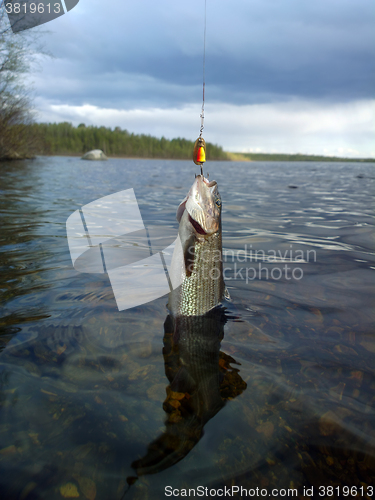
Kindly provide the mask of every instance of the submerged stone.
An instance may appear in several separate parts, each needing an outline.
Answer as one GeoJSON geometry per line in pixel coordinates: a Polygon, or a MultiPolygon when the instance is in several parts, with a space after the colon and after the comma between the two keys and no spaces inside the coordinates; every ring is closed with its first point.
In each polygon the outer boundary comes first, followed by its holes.
{"type": "Polygon", "coordinates": [[[77,481],[82,492],[87,500],[95,500],[96,496],[96,486],[95,482],[91,479],[87,477],[82,477],[78,475],[74,475],[74,477],[77,481]]]}
{"type": "Polygon", "coordinates": [[[60,493],[62,497],[67,498],[78,498],[79,494],[76,486],[72,483],[67,483],[61,486],[60,487],[60,493]]]}

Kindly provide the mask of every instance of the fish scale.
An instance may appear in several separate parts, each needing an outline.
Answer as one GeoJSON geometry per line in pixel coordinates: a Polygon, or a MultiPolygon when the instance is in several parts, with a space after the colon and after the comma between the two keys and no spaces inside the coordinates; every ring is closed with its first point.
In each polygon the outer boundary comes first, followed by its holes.
{"type": "Polygon", "coordinates": [[[181,287],[180,314],[190,316],[203,314],[217,305],[223,297],[224,287],[224,283],[222,277],[222,261],[218,257],[221,253],[221,232],[212,235],[206,238],[202,241],[197,241],[194,246],[194,267],[190,276],[186,277],[181,287]]]}

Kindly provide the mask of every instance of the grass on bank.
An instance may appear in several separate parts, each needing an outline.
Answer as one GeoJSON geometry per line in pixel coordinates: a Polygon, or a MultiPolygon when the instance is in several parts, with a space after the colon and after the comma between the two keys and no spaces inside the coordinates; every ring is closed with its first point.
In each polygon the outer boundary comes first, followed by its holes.
{"type": "Polygon", "coordinates": [[[324,162],[375,162],[375,158],[345,158],[333,156],[314,155],[300,154],[262,153],[227,153],[234,156],[232,161],[285,161],[287,162],[296,161],[307,162],[305,161],[324,162]]]}

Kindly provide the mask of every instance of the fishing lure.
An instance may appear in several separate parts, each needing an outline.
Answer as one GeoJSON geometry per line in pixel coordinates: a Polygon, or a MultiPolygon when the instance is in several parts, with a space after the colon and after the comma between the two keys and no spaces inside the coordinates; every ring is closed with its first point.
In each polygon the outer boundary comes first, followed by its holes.
{"type": "Polygon", "coordinates": [[[206,163],[206,144],[204,139],[200,136],[196,141],[194,145],[193,154],[193,160],[196,165],[202,165],[205,161],[206,163]]]}

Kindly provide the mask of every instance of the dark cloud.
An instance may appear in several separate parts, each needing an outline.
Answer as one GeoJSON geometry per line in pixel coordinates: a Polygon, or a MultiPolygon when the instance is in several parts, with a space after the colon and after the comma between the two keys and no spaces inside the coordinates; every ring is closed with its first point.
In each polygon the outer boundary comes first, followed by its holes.
{"type": "MultiPolygon", "coordinates": [[[[307,99],[325,99],[335,102],[371,98],[374,94],[375,11],[371,2],[366,0],[317,0],[313,2],[264,0],[208,1],[207,12],[207,43],[206,66],[207,95],[214,101],[241,104],[278,101],[292,97],[307,99]]],[[[42,75],[36,77],[37,92],[55,102],[67,102],[75,105],[89,103],[99,106],[144,107],[154,106],[163,107],[180,106],[199,101],[201,96],[203,34],[203,0],[194,0],[184,3],[167,0],[161,3],[146,0],[133,3],[115,0],[105,2],[81,0],[78,6],[67,15],[51,23],[52,32],[44,37],[56,60],[45,64],[42,75]]]]}

